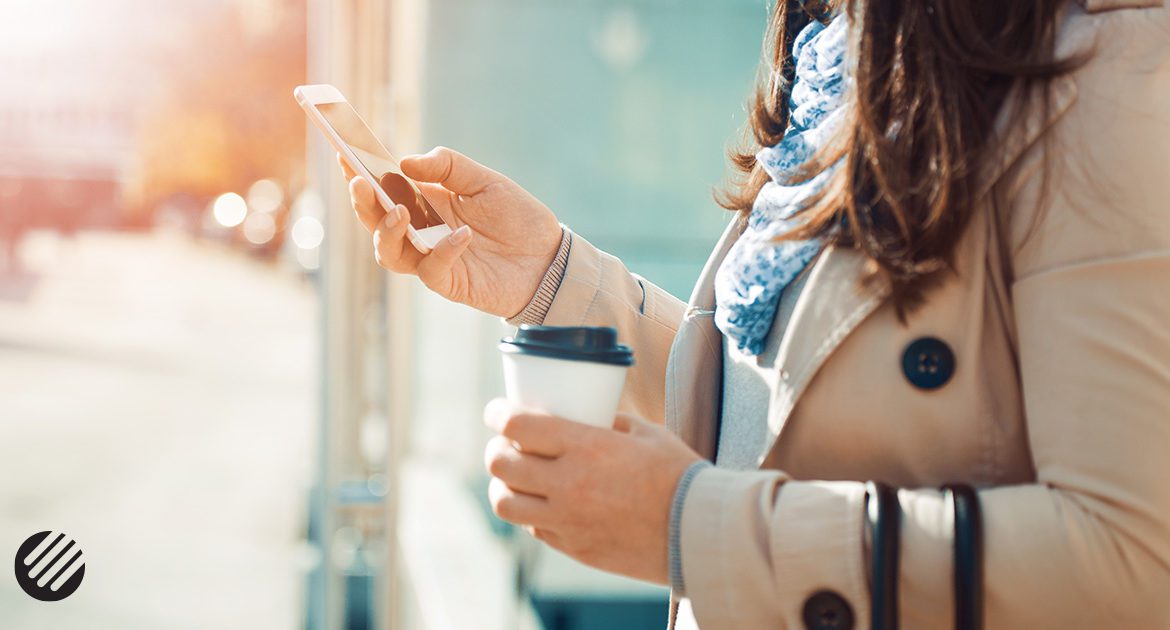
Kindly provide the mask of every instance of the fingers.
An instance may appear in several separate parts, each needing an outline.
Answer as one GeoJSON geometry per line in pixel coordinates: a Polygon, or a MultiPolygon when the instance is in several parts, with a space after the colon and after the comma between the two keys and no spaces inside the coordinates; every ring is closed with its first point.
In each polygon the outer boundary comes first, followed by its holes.
{"type": "MultiPolygon", "coordinates": [[[[352,205],[361,224],[372,233],[376,260],[381,267],[400,273],[416,273],[429,287],[443,286],[448,283],[452,267],[471,242],[471,230],[466,227],[457,230],[437,244],[427,256],[423,256],[415,247],[406,243],[406,235],[410,219],[409,212],[401,203],[388,211],[384,210],[372,186],[365,178],[356,175],[338,154],[338,162],[349,179],[349,189],[352,205]]],[[[433,189],[428,191],[438,199],[443,199],[443,203],[434,205],[442,218],[450,224],[453,214],[450,207],[450,194],[445,192],[441,196],[433,189]]]]}
{"type": "Polygon", "coordinates": [[[423,256],[411,245],[407,243],[406,233],[410,215],[404,206],[398,205],[390,212],[384,213],[381,221],[372,229],[375,258],[379,265],[389,270],[399,273],[415,273],[423,256]]]}
{"type": "Polygon", "coordinates": [[[546,457],[557,457],[565,453],[567,444],[572,440],[576,429],[583,425],[549,415],[517,409],[505,399],[493,399],[485,408],[485,424],[499,434],[515,443],[521,452],[546,457]]]}
{"type": "Polygon", "coordinates": [[[387,214],[378,201],[372,186],[363,178],[355,176],[349,180],[349,188],[351,203],[359,220],[368,231],[373,232],[385,218],[387,214]]]}
{"type": "Polygon", "coordinates": [[[449,190],[458,194],[475,194],[491,183],[502,180],[503,176],[492,170],[451,149],[444,147],[438,147],[425,154],[405,157],[400,162],[400,168],[406,176],[417,181],[441,184],[449,190]]]}
{"type": "Polygon", "coordinates": [[[502,519],[517,524],[532,525],[538,528],[549,524],[550,518],[548,500],[514,490],[498,478],[492,478],[489,485],[488,494],[494,513],[502,519]]]}
{"type": "Polygon", "coordinates": [[[419,259],[417,267],[417,274],[424,284],[436,291],[452,293],[451,283],[452,269],[459,258],[468,247],[472,239],[472,233],[470,227],[464,225],[438,242],[429,253],[419,259]]]}
{"type": "Polygon", "coordinates": [[[349,165],[339,153],[336,154],[336,159],[344,174],[346,180],[349,181],[358,175],[349,165]]]}
{"type": "Polygon", "coordinates": [[[506,483],[511,489],[535,496],[546,497],[549,480],[552,476],[549,468],[552,461],[536,455],[520,452],[509,438],[502,436],[494,436],[488,443],[485,449],[485,467],[490,474],[506,483]]]}
{"type": "MultiPolygon", "coordinates": [[[[358,201],[361,194],[362,209],[380,210],[372,189],[364,178],[360,178],[338,152],[336,159],[350,187],[351,200],[356,210],[359,210],[358,201]],[[355,178],[359,178],[361,182],[354,184],[355,178]]],[[[453,225],[454,213],[452,199],[453,193],[439,184],[414,181],[415,185],[444,221],[448,225],[453,225]]],[[[372,229],[367,222],[363,220],[368,230],[372,229]]]]}

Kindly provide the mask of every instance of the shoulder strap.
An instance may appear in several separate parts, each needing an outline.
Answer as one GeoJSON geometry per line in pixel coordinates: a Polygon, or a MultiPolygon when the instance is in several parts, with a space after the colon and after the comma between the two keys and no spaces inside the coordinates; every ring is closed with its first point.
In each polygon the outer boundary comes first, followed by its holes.
{"type": "Polygon", "coordinates": [[[953,507],[954,519],[954,543],[953,552],[954,574],[955,630],[982,630],[983,620],[982,522],[977,492],[970,485],[950,485],[943,488],[953,507]]]}
{"type": "Polygon", "coordinates": [[[882,483],[870,481],[866,485],[866,525],[870,540],[871,630],[897,630],[899,618],[898,611],[898,571],[901,512],[896,490],[882,483]]]}

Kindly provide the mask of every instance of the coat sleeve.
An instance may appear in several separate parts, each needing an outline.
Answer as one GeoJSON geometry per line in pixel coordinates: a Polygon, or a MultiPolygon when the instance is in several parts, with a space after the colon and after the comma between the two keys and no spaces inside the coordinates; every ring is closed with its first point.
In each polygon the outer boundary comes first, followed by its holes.
{"type": "Polygon", "coordinates": [[[619,340],[633,348],[635,363],[628,374],[619,409],[658,423],[664,422],[664,395],[667,358],[686,307],[685,303],[639,276],[628,271],[620,260],[598,249],[578,234],[570,234],[570,246],[565,273],[544,319],[544,324],[556,326],[610,326],[619,330],[619,340]]]}
{"type": "MultiPolygon", "coordinates": [[[[1170,45],[1170,8],[1150,8],[1101,16],[1100,50],[1078,80],[1080,95],[1075,110],[1062,120],[1052,201],[1018,254],[1013,295],[1025,416],[1036,475],[1033,483],[984,489],[979,493],[984,519],[985,625],[989,628],[1170,628],[1170,348],[1170,45]]],[[[792,481],[779,471],[736,472],[708,468],[694,478],[684,508],[681,528],[682,570],[695,616],[702,628],[802,628],[803,606],[811,593],[830,589],[851,604],[859,628],[868,627],[869,601],[862,520],[864,489],[859,482],[792,481]]],[[[899,606],[904,629],[952,626],[951,514],[935,489],[903,489],[899,606]]]]}

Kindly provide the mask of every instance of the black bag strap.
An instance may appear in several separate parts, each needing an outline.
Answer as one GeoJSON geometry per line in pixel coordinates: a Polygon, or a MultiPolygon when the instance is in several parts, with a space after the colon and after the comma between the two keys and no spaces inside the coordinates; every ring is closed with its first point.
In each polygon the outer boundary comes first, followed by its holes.
{"type": "Polygon", "coordinates": [[[944,492],[952,504],[954,513],[954,580],[955,630],[981,630],[983,626],[982,522],[978,494],[970,485],[944,485],[944,492]]]}
{"type": "Polygon", "coordinates": [[[866,523],[870,539],[871,626],[873,630],[896,630],[898,626],[898,570],[901,511],[896,491],[885,484],[870,481],[866,486],[866,523]]]}

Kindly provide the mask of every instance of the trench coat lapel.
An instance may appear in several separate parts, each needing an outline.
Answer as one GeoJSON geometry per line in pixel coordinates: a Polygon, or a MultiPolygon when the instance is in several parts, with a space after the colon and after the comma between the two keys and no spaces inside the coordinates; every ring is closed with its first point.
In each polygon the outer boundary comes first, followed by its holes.
{"type": "MultiPolygon", "coordinates": [[[[768,418],[769,439],[758,458],[758,463],[763,464],[779,439],[799,400],[816,373],[847,336],[882,304],[889,295],[889,284],[877,277],[865,282],[869,260],[855,249],[829,246],[816,260],[789,322],[775,362],[780,372],[772,397],[768,418]]],[[[1019,121],[1019,113],[1010,105],[1000,113],[996,128],[1000,130],[1012,129],[995,141],[1000,148],[988,163],[978,197],[984,197],[1021,156],[1076,100],[1076,84],[1067,75],[1053,82],[1051,107],[1031,107],[1018,128],[1008,125],[1019,121]]],[[[1009,97],[1008,103],[1017,102],[1009,97]]]]}
{"type": "Polygon", "coordinates": [[[722,383],[722,337],[714,322],[715,297],[714,280],[720,264],[741,233],[745,223],[737,216],[728,225],[705,265],[694,288],[674,342],[667,365],[665,413],[667,425],[704,458],[714,461],[718,432],[722,383]]]}
{"type": "MultiPolygon", "coordinates": [[[[814,262],[779,349],[776,364],[781,371],[771,401],[768,418],[769,438],[757,461],[762,464],[775,445],[808,384],[842,341],[884,302],[889,293],[889,285],[877,277],[866,283],[868,259],[856,249],[829,246],[814,262]]],[[[743,221],[732,220],[705,265],[693,291],[667,365],[666,424],[706,459],[715,459],[722,399],[722,337],[714,323],[715,275],[722,261],[743,230],[743,221]]],[[[1071,78],[1064,77],[1053,82],[1052,105],[1047,109],[1032,107],[1022,123],[996,141],[1001,148],[986,167],[985,184],[978,193],[981,198],[1021,156],[1076,100],[1076,87],[1071,78]]],[[[1019,117],[1012,107],[1005,107],[996,128],[1002,130],[1019,117]]]]}
{"type": "Polygon", "coordinates": [[[863,284],[869,260],[862,253],[851,248],[829,246],[816,260],[791,316],[777,355],[776,366],[780,370],[768,414],[769,439],[760,454],[758,463],[762,463],[779,436],[801,394],[820,367],[845,338],[881,304],[889,293],[889,284],[876,277],[863,284]]]}

